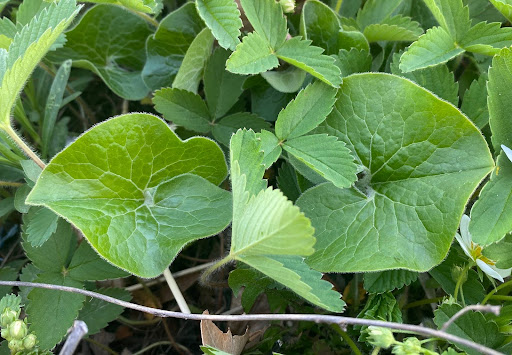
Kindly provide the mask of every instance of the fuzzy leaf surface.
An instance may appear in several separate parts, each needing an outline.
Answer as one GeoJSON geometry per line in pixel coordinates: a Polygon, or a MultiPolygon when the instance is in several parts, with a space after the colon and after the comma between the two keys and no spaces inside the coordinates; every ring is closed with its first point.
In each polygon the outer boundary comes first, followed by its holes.
{"type": "Polygon", "coordinates": [[[72,223],[82,231],[93,248],[112,264],[143,277],[155,277],[163,271],[186,244],[194,240],[215,234],[224,229],[230,221],[230,194],[216,186],[226,177],[226,165],[222,151],[215,143],[205,138],[193,138],[182,142],[160,118],[146,114],[128,114],[111,119],[95,127],[83,135],[54,158],[46,167],[28,198],[28,203],[46,206],[72,223]]]}
{"type": "Polygon", "coordinates": [[[301,37],[293,37],[293,38],[285,42],[281,47],[277,49],[276,54],[278,58],[295,66],[307,72],[331,86],[338,88],[341,83],[341,73],[338,67],[334,64],[334,60],[332,57],[321,54],[325,51],[319,47],[312,46],[310,40],[302,40],[301,37]]]}
{"type": "Polygon", "coordinates": [[[16,34],[9,47],[8,52],[0,48],[0,101],[3,103],[0,106],[0,126],[8,126],[10,117],[11,110],[19,93],[25,84],[33,70],[50,49],[53,44],[70,23],[79,11],[74,0],[63,0],[58,3],[54,3],[35,17],[16,34]]]}
{"type": "Polygon", "coordinates": [[[278,59],[270,46],[262,36],[255,32],[253,32],[244,37],[241,44],[238,45],[235,52],[233,52],[226,64],[226,69],[231,72],[237,74],[255,74],[276,68],[279,64],[278,59]]]}
{"type": "Polygon", "coordinates": [[[235,50],[235,48],[240,42],[239,38],[240,34],[240,29],[242,26],[242,22],[240,18],[240,13],[234,0],[196,0],[196,7],[199,14],[213,34],[222,48],[235,50]]]}
{"type": "Polygon", "coordinates": [[[494,165],[488,147],[479,131],[458,109],[408,80],[390,74],[354,74],[344,79],[334,111],[314,133],[330,133],[345,142],[355,156],[358,163],[365,167],[365,176],[352,189],[337,189],[331,184],[321,184],[307,191],[298,199],[297,204],[312,221],[317,237],[316,252],[308,258],[308,263],[316,269],[323,271],[350,272],[373,271],[401,268],[417,271],[426,271],[442,261],[449,249],[467,201],[480,182],[492,169],[494,165]],[[365,109],[372,106],[371,112],[365,109]]]}

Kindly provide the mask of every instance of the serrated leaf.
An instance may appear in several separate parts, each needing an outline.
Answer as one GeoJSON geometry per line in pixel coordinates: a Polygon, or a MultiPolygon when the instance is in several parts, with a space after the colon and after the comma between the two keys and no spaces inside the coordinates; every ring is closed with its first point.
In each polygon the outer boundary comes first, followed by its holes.
{"type": "Polygon", "coordinates": [[[465,35],[459,43],[465,50],[492,56],[493,55],[498,54],[501,48],[512,46],[512,28],[501,27],[501,23],[492,23],[480,22],[471,28],[465,35]]]}
{"type": "MultiPolygon", "coordinates": [[[[37,336],[38,344],[41,349],[52,349],[56,344],[60,342],[77,317],[86,297],[80,294],[38,288],[34,288],[30,292],[28,296],[29,301],[26,308],[27,315],[31,323],[30,329],[37,336]]],[[[35,281],[39,283],[46,283],[56,285],[80,288],[84,286],[79,282],[65,277],[59,273],[45,273],[39,275],[35,281]]]]}
{"type": "Polygon", "coordinates": [[[255,132],[257,132],[270,129],[270,124],[260,117],[256,115],[246,112],[236,113],[225,117],[213,125],[212,132],[213,137],[219,142],[228,147],[232,135],[241,128],[251,129],[255,132]]]}
{"type": "Polygon", "coordinates": [[[320,280],[321,274],[312,270],[305,264],[302,256],[312,253],[315,240],[309,220],[279,191],[271,188],[263,189],[266,184],[262,178],[264,170],[263,165],[263,154],[260,143],[252,131],[239,131],[233,137],[231,143],[231,174],[233,197],[233,215],[231,249],[227,258],[242,261],[291,289],[313,304],[337,312],[342,311],[343,303],[339,298],[339,294],[331,290],[332,285],[320,280]]]}
{"type": "MultiPolygon", "coordinates": [[[[9,281],[16,281],[18,277],[18,271],[15,269],[8,266],[5,266],[0,268],[0,280],[9,281]]],[[[2,297],[11,292],[13,287],[11,286],[1,286],[0,289],[0,297],[2,297]]],[[[1,300],[0,301],[0,314],[4,312],[1,311],[6,307],[2,304],[3,299],[1,300]]],[[[11,307],[11,309],[15,309],[13,308],[11,307]]]]}
{"type": "Polygon", "coordinates": [[[188,2],[169,14],[159,22],[158,28],[154,34],[148,37],[146,44],[146,48],[147,58],[142,71],[142,79],[147,86],[152,90],[157,90],[163,87],[170,87],[179,69],[189,47],[195,38],[205,26],[197,12],[193,2],[188,2]]]}
{"type": "Polygon", "coordinates": [[[197,93],[198,87],[201,80],[206,63],[211,53],[214,41],[214,38],[209,29],[205,28],[200,32],[192,42],[187,50],[185,56],[173,82],[172,88],[182,89],[197,93]]]}
{"type": "Polygon", "coordinates": [[[423,87],[429,90],[443,99],[457,106],[459,101],[458,92],[459,94],[459,84],[455,80],[454,74],[448,69],[447,65],[438,65],[406,73],[402,72],[399,67],[400,58],[400,54],[396,53],[393,56],[393,61],[390,67],[392,74],[402,76],[411,80],[423,87]]]}
{"type": "Polygon", "coordinates": [[[321,279],[322,273],[312,269],[306,264],[301,256],[291,255],[272,255],[268,256],[262,255],[245,255],[236,259],[238,259],[270,277],[289,288],[296,293],[311,303],[330,311],[339,313],[344,311],[345,302],[340,299],[340,294],[332,289],[332,284],[321,279]]]}
{"type": "Polygon", "coordinates": [[[126,277],[130,275],[122,270],[111,265],[99,256],[86,241],[83,241],[74,253],[71,261],[66,269],[68,276],[76,280],[83,281],[96,281],[126,277]]]}
{"type": "Polygon", "coordinates": [[[295,66],[309,73],[315,77],[332,86],[338,88],[341,82],[341,74],[332,57],[328,56],[322,54],[324,50],[318,47],[312,46],[310,40],[302,40],[301,37],[294,37],[284,43],[281,47],[277,49],[276,54],[278,58],[295,66]]]}
{"type": "Polygon", "coordinates": [[[70,23],[79,11],[74,0],[63,0],[58,3],[54,3],[34,18],[15,35],[13,40],[10,44],[4,64],[0,64],[0,100],[2,104],[0,107],[0,126],[6,127],[9,125],[10,113],[18,94],[24,86],[26,81],[36,66],[50,49],[53,44],[70,23]]]}
{"type": "Polygon", "coordinates": [[[48,272],[62,272],[63,269],[67,267],[70,260],[76,247],[76,237],[74,237],[71,227],[67,222],[62,219],[58,219],[56,232],[40,247],[35,247],[26,241],[26,234],[21,234],[24,239],[23,247],[28,258],[32,261],[34,266],[43,271],[48,272]]]}
{"type": "Polygon", "coordinates": [[[430,29],[415,42],[404,52],[400,60],[400,68],[404,73],[433,66],[444,63],[464,52],[464,49],[458,47],[448,32],[441,27],[435,27],[430,29]]]}
{"type": "Polygon", "coordinates": [[[269,44],[271,48],[278,48],[284,43],[287,33],[287,24],[280,4],[273,0],[262,0],[258,1],[248,0],[241,0],[240,2],[247,18],[256,32],[269,44]]]}
{"type": "MultiPolygon", "coordinates": [[[[88,335],[92,335],[98,332],[107,326],[109,322],[114,320],[123,312],[124,308],[120,306],[100,300],[96,298],[87,298],[83,308],[79,311],[78,319],[83,321],[87,324],[88,330],[88,335]]],[[[95,290],[95,292],[125,301],[130,301],[131,297],[130,293],[124,289],[112,288],[95,290]]]]}
{"type": "Polygon", "coordinates": [[[250,312],[251,309],[258,296],[273,285],[277,284],[273,279],[252,268],[240,268],[240,267],[230,272],[228,281],[230,287],[235,295],[239,294],[242,287],[245,287],[241,297],[241,302],[245,312],[250,312]]]}
{"type": "Polygon", "coordinates": [[[386,19],[380,23],[376,24],[371,24],[364,29],[363,33],[370,43],[380,41],[416,41],[423,31],[418,22],[412,20],[408,17],[398,15],[386,19]]]}
{"type": "Polygon", "coordinates": [[[312,40],[312,44],[325,49],[328,55],[337,53],[339,49],[338,46],[338,33],[342,30],[341,25],[335,12],[328,6],[317,0],[306,1],[302,9],[300,21],[300,33],[305,39],[312,40]]]}
{"type": "MultiPolygon", "coordinates": [[[[400,323],[402,323],[402,314],[398,303],[391,292],[388,292],[380,294],[372,294],[369,296],[363,309],[357,316],[359,318],[377,320],[400,323]]],[[[367,341],[368,333],[362,330],[358,340],[361,342],[367,341]]],[[[366,329],[366,326],[361,328],[366,329]]]]}
{"type": "Polygon", "coordinates": [[[493,162],[486,143],[479,131],[458,109],[408,80],[388,74],[356,74],[344,79],[333,112],[315,132],[333,134],[346,143],[360,164],[365,167],[362,179],[355,184],[357,188],[339,189],[330,184],[322,184],[307,191],[296,201],[298,205],[312,221],[317,233],[316,252],[307,260],[311,266],[322,271],[350,272],[373,271],[400,268],[416,271],[426,271],[442,261],[450,247],[466,203],[479,183],[493,169],[493,162]]]}
{"type": "MultiPolygon", "coordinates": [[[[20,310],[21,301],[21,297],[13,294],[3,296],[0,300],[0,313],[4,312],[5,308],[9,307],[11,310],[16,311],[20,310]]],[[[3,277],[2,280],[6,280],[3,277]]]]}
{"type": "Polygon", "coordinates": [[[234,50],[239,43],[240,29],[242,26],[242,22],[240,18],[240,13],[234,0],[196,0],[196,7],[199,14],[213,34],[222,48],[234,50]]]}
{"type": "Polygon", "coordinates": [[[231,55],[226,63],[226,69],[232,73],[241,74],[256,74],[270,70],[278,66],[279,62],[273,50],[263,37],[257,33],[253,32],[244,37],[241,44],[238,45],[235,51],[231,55]]]}
{"type": "Polygon", "coordinates": [[[87,2],[99,4],[106,4],[119,6],[128,9],[136,11],[151,14],[159,13],[163,6],[161,1],[157,0],[96,0],[84,0],[84,2],[87,2]]]}
{"type": "Polygon", "coordinates": [[[339,67],[343,77],[345,77],[355,73],[368,72],[371,70],[372,58],[368,50],[360,50],[356,48],[353,48],[348,51],[344,49],[341,49],[338,54],[336,60],[336,65],[339,67]]]}
{"type": "MultiPolygon", "coordinates": [[[[505,335],[499,332],[497,324],[493,321],[487,320],[482,313],[476,311],[474,312],[466,312],[456,319],[445,331],[449,333],[472,341],[479,344],[492,348],[497,348],[502,344],[505,339],[505,335]]],[[[439,328],[458,312],[463,308],[459,305],[455,304],[444,303],[434,311],[434,322],[439,328]]],[[[452,343],[470,355],[479,355],[479,352],[469,347],[456,343],[452,343]]]]}
{"type": "Polygon", "coordinates": [[[278,160],[282,153],[282,149],[278,138],[271,132],[266,130],[262,130],[257,136],[261,143],[261,149],[264,153],[263,162],[265,169],[268,169],[274,163],[278,160]]]}
{"type": "Polygon", "coordinates": [[[380,23],[386,19],[392,16],[395,12],[400,7],[403,0],[370,0],[366,1],[363,7],[357,14],[357,25],[362,29],[372,24],[380,23]]]}
{"type": "Polygon", "coordinates": [[[294,93],[298,91],[302,86],[306,77],[306,72],[294,66],[290,66],[290,67],[284,70],[262,72],[261,75],[275,90],[285,93],[294,93]]]}
{"type": "Polygon", "coordinates": [[[395,289],[400,289],[405,286],[409,285],[417,279],[418,273],[413,272],[406,270],[389,270],[380,272],[372,273],[364,273],[364,287],[368,292],[373,293],[381,293],[391,291],[395,289]]]}
{"type": "Polygon", "coordinates": [[[489,123],[489,113],[487,103],[487,75],[482,75],[476,80],[474,80],[469,89],[465,92],[461,107],[461,111],[465,113],[480,130],[489,123]]]}
{"type": "Polygon", "coordinates": [[[30,243],[33,247],[38,247],[45,243],[57,229],[58,217],[55,213],[48,209],[43,207],[35,207],[30,209],[24,219],[25,227],[26,241],[30,243]]]}
{"type": "Polygon", "coordinates": [[[155,110],[162,114],[165,119],[179,126],[182,126],[189,130],[201,133],[205,133],[209,132],[211,128],[210,121],[210,116],[208,108],[200,96],[187,90],[171,88],[165,88],[154,93],[153,101],[155,105],[155,110]]]}
{"type": "Polygon", "coordinates": [[[453,40],[458,42],[466,35],[470,28],[471,22],[469,15],[469,7],[464,5],[462,0],[423,0],[434,16],[439,24],[443,27],[453,40]]]}
{"type": "Polygon", "coordinates": [[[485,256],[492,260],[496,261],[496,268],[507,269],[512,267],[512,235],[508,234],[505,238],[493,244],[486,246],[483,251],[484,256],[485,256]]]}
{"type": "Polygon", "coordinates": [[[227,172],[223,153],[215,143],[205,138],[196,137],[182,142],[160,118],[147,114],[129,114],[110,119],[88,131],[54,158],[46,167],[26,202],[35,205],[44,205],[68,220],[81,230],[95,250],[111,263],[132,273],[145,277],[154,277],[161,273],[188,242],[217,233],[226,227],[230,219],[230,194],[214,185],[224,181],[227,172]]]}
{"type": "Polygon", "coordinates": [[[356,175],[358,168],[350,151],[342,141],[338,141],[336,137],[325,134],[316,134],[290,139],[283,143],[283,149],[309,167],[336,186],[340,188],[350,187],[357,179],[356,175]]]}
{"type": "Polygon", "coordinates": [[[336,90],[318,81],[309,85],[304,89],[300,91],[296,98],[289,103],[286,108],[281,111],[278,116],[275,127],[276,136],[282,140],[294,138],[301,136],[309,132],[315,128],[322,122],[332,110],[335,100],[336,90]]]}
{"type": "Polygon", "coordinates": [[[489,0],[495,7],[498,11],[510,21],[512,21],[512,1],[508,0],[489,0]]]}
{"type": "MultiPolygon", "coordinates": [[[[512,203],[512,164],[502,151],[497,158],[497,167],[491,176],[491,180],[484,186],[480,197],[472,208],[471,215],[473,219],[470,224],[470,230],[474,242],[485,246],[501,239],[512,230],[512,221],[510,214],[512,203]]],[[[510,92],[512,76],[510,68],[512,61],[512,49],[503,49],[498,56],[494,57],[489,73],[489,80],[487,85],[488,95],[489,123],[492,134],[491,140],[496,152],[500,152],[502,144],[508,147],[512,147],[512,127],[510,123],[509,108],[511,96],[510,92]]]]}
{"type": "Polygon", "coordinates": [[[74,66],[90,70],[100,77],[114,93],[127,100],[139,100],[145,97],[149,91],[142,80],[141,73],[146,58],[145,51],[145,42],[151,31],[147,22],[137,15],[116,6],[104,5],[98,5],[93,7],[85,13],[76,27],[66,33],[67,44],[50,57],[54,60],[61,61],[72,59],[74,66]]]}
{"type": "Polygon", "coordinates": [[[229,72],[225,69],[226,63],[230,53],[226,50],[218,48],[209,59],[204,75],[204,90],[206,99],[211,115],[216,119],[223,116],[235,105],[243,91],[242,86],[247,77],[238,75],[229,72]]]}

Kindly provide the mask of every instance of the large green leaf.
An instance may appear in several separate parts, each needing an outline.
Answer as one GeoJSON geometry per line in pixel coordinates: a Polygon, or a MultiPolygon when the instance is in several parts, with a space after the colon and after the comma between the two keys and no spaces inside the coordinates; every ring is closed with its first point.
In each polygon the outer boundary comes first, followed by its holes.
{"type": "Polygon", "coordinates": [[[261,150],[261,144],[252,131],[239,130],[233,137],[231,143],[231,174],[233,197],[233,216],[231,249],[227,258],[242,261],[284,285],[314,304],[332,311],[341,312],[344,304],[339,298],[339,294],[331,290],[332,286],[328,282],[321,280],[321,273],[310,269],[304,262],[303,257],[314,252],[313,246],[315,242],[314,231],[308,218],[279,191],[271,188],[265,188],[266,182],[262,179],[264,170],[263,163],[264,154],[261,150]]]}
{"type": "Polygon", "coordinates": [[[236,45],[240,43],[239,39],[242,22],[240,18],[240,13],[234,0],[196,0],[196,6],[199,14],[213,34],[221,47],[228,49],[235,50],[236,45]]]}
{"type": "MultiPolygon", "coordinates": [[[[505,339],[505,335],[499,332],[496,322],[486,319],[484,315],[480,312],[466,312],[456,319],[445,331],[449,333],[472,341],[479,344],[492,348],[499,348],[505,339]]],[[[439,329],[463,307],[457,304],[443,303],[434,313],[435,314],[434,321],[439,329]]],[[[454,344],[469,355],[478,355],[482,353],[466,346],[455,343],[454,344]]]]}
{"type": "Polygon", "coordinates": [[[321,82],[317,81],[299,92],[296,98],[289,103],[286,108],[281,111],[278,116],[275,127],[276,136],[282,140],[294,138],[301,136],[309,132],[315,128],[322,122],[332,110],[335,100],[336,90],[321,82]]]}
{"type": "Polygon", "coordinates": [[[229,193],[215,186],[224,180],[226,173],[226,165],[222,151],[215,143],[205,138],[193,138],[183,142],[157,117],[146,114],[128,114],[111,119],[95,127],[83,135],[54,158],[46,167],[28,198],[27,203],[46,206],[72,223],[82,231],[94,249],[111,263],[132,273],[145,277],[154,277],[161,273],[188,242],[217,233],[226,227],[230,220],[230,200],[229,193]]]}
{"type": "MultiPolygon", "coordinates": [[[[511,216],[512,206],[512,163],[502,151],[497,160],[497,168],[493,173],[490,180],[484,187],[479,198],[473,207],[471,213],[470,231],[475,242],[484,245],[490,244],[501,239],[512,230],[512,220],[511,216]]],[[[512,126],[509,111],[512,84],[512,72],[510,68],[512,61],[512,49],[503,49],[498,56],[494,57],[492,66],[489,70],[488,93],[489,124],[492,132],[492,141],[495,151],[500,152],[502,144],[508,147],[512,147],[512,126]]]]}
{"type": "Polygon", "coordinates": [[[332,86],[338,88],[341,82],[341,73],[339,69],[334,63],[334,59],[329,56],[323,55],[324,50],[319,47],[312,46],[310,40],[302,40],[301,37],[294,37],[284,43],[281,47],[277,49],[276,54],[278,58],[295,66],[309,73],[315,77],[332,86]]]}
{"type": "Polygon", "coordinates": [[[328,6],[321,2],[316,0],[308,0],[304,5],[301,14],[300,30],[305,39],[312,40],[312,44],[319,47],[325,48],[327,54],[329,55],[338,53],[338,34],[342,29],[336,13],[328,6]]]}
{"type": "Polygon", "coordinates": [[[283,149],[336,186],[342,188],[351,186],[357,179],[356,175],[358,168],[354,162],[354,158],[344,142],[339,141],[337,137],[324,134],[315,134],[291,139],[283,143],[283,149]]]}
{"type": "Polygon", "coordinates": [[[269,44],[271,48],[276,48],[281,46],[285,41],[287,33],[287,26],[286,19],[283,15],[281,5],[274,0],[262,0],[258,1],[248,0],[241,0],[240,2],[247,18],[256,32],[269,44]]]}
{"type": "MultiPolygon", "coordinates": [[[[28,295],[29,301],[26,310],[28,318],[31,323],[30,329],[34,332],[38,340],[38,344],[41,349],[52,349],[66,335],[67,331],[72,325],[84,303],[85,296],[78,294],[53,290],[34,288],[28,295]]],[[[59,273],[42,273],[34,282],[81,288],[84,286],[81,283],[70,278],[65,277],[59,273]]]]}
{"type": "Polygon", "coordinates": [[[79,11],[74,0],[65,0],[55,3],[45,9],[35,17],[17,33],[11,43],[7,52],[3,49],[0,49],[0,100],[2,103],[0,106],[0,127],[7,127],[10,123],[10,113],[17,97],[31,73],[37,65],[46,54],[57,39],[70,23],[79,11]]]}
{"type": "Polygon", "coordinates": [[[92,71],[98,75],[114,93],[128,100],[138,100],[144,98],[149,91],[142,80],[141,73],[146,58],[145,51],[145,43],[147,38],[151,33],[148,23],[142,18],[119,7],[108,5],[97,5],[85,13],[76,27],[66,33],[67,42],[65,46],[57,51],[51,58],[55,60],[73,59],[73,66],[84,68],[92,71]]]}
{"type": "Polygon", "coordinates": [[[464,49],[458,47],[448,32],[441,27],[433,27],[420,37],[417,41],[413,43],[401,57],[400,69],[404,72],[408,72],[433,66],[444,63],[460,54],[464,52],[464,49]]]}
{"type": "Polygon", "coordinates": [[[165,87],[171,86],[190,45],[204,27],[204,24],[197,12],[193,3],[189,2],[172,12],[160,21],[159,25],[155,33],[148,38],[146,44],[147,59],[142,70],[142,78],[144,82],[150,89],[155,90],[165,87]]]}
{"type": "Polygon", "coordinates": [[[480,182],[493,168],[493,163],[487,144],[475,126],[453,106],[408,80],[387,74],[356,74],[344,79],[333,112],[315,132],[335,135],[347,144],[365,170],[356,188],[339,189],[330,184],[322,184],[309,190],[298,199],[297,204],[312,221],[317,237],[316,251],[307,262],[316,269],[323,271],[354,272],[402,268],[418,271],[425,271],[440,263],[446,255],[456,231],[467,201],[480,182]]]}

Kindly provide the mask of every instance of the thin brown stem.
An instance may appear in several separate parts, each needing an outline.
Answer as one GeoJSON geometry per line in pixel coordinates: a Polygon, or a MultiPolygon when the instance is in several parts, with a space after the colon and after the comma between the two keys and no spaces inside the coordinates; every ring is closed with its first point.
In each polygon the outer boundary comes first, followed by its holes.
{"type": "Polygon", "coordinates": [[[95,298],[127,308],[151,314],[160,317],[165,318],[169,317],[188,320],[234,321],[238,322],[257,321],[308,321],[317,323],[336,324],[342,326],[351,325],[383,327],[421,335],[428,337],[438,337],[453,343],[457,343],[471,348],[483,354],[490,355],[501,355],[501,353],[492,349],[469,340],[441,331],[415,325],[405,324],[360,318],[356,318],[332,315],[310,314],[263,314],[241,315],[218,315],[196,314],[185,314],[180,312],[170,311],[143,306],[121,300],[91,291],[65,286],[39,283],[16,281],[0,281],[0,286],[27,287],[33,287],[75,293],[95,298]]]}

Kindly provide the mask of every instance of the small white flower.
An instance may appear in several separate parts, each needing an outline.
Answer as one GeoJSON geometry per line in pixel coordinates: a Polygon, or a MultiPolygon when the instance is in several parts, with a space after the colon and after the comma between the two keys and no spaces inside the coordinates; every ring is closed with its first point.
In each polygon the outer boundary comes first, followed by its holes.
{"type": "Polygon", "coordinates": [[[511,149],[504,145],[501,145],[502,150],[503,150],[510,161],[512,162],[512,149],[511,149]]]}
{"type": "MultiPolygon", "coordinates": [[[[489,276],[502,282],[504,282],[504,277],[510,276],[512,269],[499,269],[494,266],[496,262],[485,257],[482,253],[482,247],[472,241],[472,238],[469,229],[470,217],[463,215],[460,224],[460,234],[456,233],[455,237],[466,255],[477,264],[477,265],[483,272],[489,276]]],[[[512,159],[512,150],[511,150],[503,146],[501,147],[508,149],[509,153],[504,149],[508,157],[512,159]]]]}

